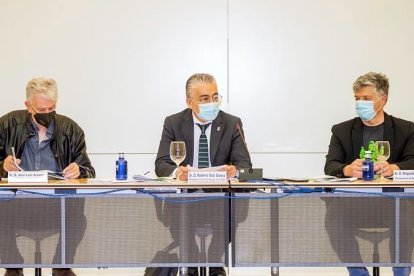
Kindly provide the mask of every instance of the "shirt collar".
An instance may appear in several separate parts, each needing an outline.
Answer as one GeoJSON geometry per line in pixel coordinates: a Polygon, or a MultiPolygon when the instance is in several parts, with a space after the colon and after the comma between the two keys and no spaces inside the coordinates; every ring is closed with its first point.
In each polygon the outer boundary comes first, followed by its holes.
{"type": "MultiPolygon", "coordinates": [[[[50,139],[53,135],[55,127],[55,122],[56,118],[47,129],[46,132],[46,137],[50,139]]],[[[31,123],[33,127],[37,134],[39,132],[39,128],[37,124],[34,121],[32,117],[31,123]]]]}
{"type": "Polygon", "coordinates": [[[194,112],[192,112],[193,120],[194,124],[204,125],[212,123],[212,121],[202,122],[195,116],[194,112]]]}

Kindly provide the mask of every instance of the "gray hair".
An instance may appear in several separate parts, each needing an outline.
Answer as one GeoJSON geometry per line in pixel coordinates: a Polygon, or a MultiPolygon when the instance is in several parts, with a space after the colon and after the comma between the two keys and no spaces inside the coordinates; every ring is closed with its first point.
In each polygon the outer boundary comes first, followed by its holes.
{"type": "Polygon", "coordinates": [[[42,77],[38,77],[33,79],[29,81],[26,87],[26,100],[27,100],[31,101],[34,95],[37,94],[41,94],[45,95],[51,100],[55,102],[57,101],[57,85],[54,79],[42,77]]]}
{"type": "Polygon", "coordinates": [[[384,95],[388,96],[389,86],[389,81],[386,75],[381,73],[371,72],[368,73],[363,75],[357,78],[358,79],[354,82],[353,87],[354,92],[356,92],[362,88],[368,86],[372,86],[376,88],[376,91],[379,96],[383,96],[384,95]]]}
{"type": "Polygon", "coordinates": [[[211,83],[216,84],[216,80],[215,79],[212,75],[205,73],[198,73],[194,74],[187,80],[186,85],[186,96],[187,98],[191,98],[191,91],[193,84],[198,83],[204,83],[209,84],[211,83]]]}

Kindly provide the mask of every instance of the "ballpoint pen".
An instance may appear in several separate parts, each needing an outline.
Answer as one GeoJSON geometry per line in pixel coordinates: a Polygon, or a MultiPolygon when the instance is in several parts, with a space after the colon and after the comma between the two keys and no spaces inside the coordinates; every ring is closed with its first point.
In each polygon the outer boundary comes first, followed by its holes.
{"type": "Polygon", "coordinates": [[[13,160],[15,165],[20,171],[24,171],[17,163],[17,161],[14,147],[11,147],[13,160]]]}

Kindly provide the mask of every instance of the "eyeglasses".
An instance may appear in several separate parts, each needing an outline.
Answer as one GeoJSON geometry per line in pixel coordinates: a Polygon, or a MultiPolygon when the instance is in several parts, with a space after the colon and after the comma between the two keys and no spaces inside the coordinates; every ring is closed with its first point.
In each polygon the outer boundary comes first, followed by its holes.
{"type": "Polygon", "coordinates": [[[50,107],[41,108],[37,109],[37,108],[35,109],[31,103],[30,105],[32,109],[35,113],[48,113],[54,111],[55,111],[56,107],[56,105],[54,105],[50,107]]]}
{"type": "Polygon", "coordinates": [[[220,95],[215,95],[211,97],[209,96],[202,96],[197,100],[196,101],[196,102],[204,104],[205,103],[217,102],[221,102],[222,98],[222,96],[220,95]]]}

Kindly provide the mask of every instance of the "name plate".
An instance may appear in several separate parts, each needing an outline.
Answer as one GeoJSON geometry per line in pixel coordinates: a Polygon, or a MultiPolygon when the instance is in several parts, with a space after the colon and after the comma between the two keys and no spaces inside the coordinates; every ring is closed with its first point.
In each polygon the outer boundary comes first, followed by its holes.
{"type": "Polygon", "coordinates": [[[8,183],[47,183],[48,181],[48,175],[47,171],[18,171],[16,172],[8,172],[8,183]]]}
{"type": "Polygon", "coordinates": [[[194,172],[189,171],[188,174],[188,183],[198,183],[203,182],[212,183],[226,183],[227,181],[227,177],[226,172],[222,171],[206,172],[208,171],[192,171],[194,172]]]}
{"type": "Polygon", "coordinates": [[[393,180],[396,181],[414,181],[414,170],[395,170],[393,173],[393,180]]]}

